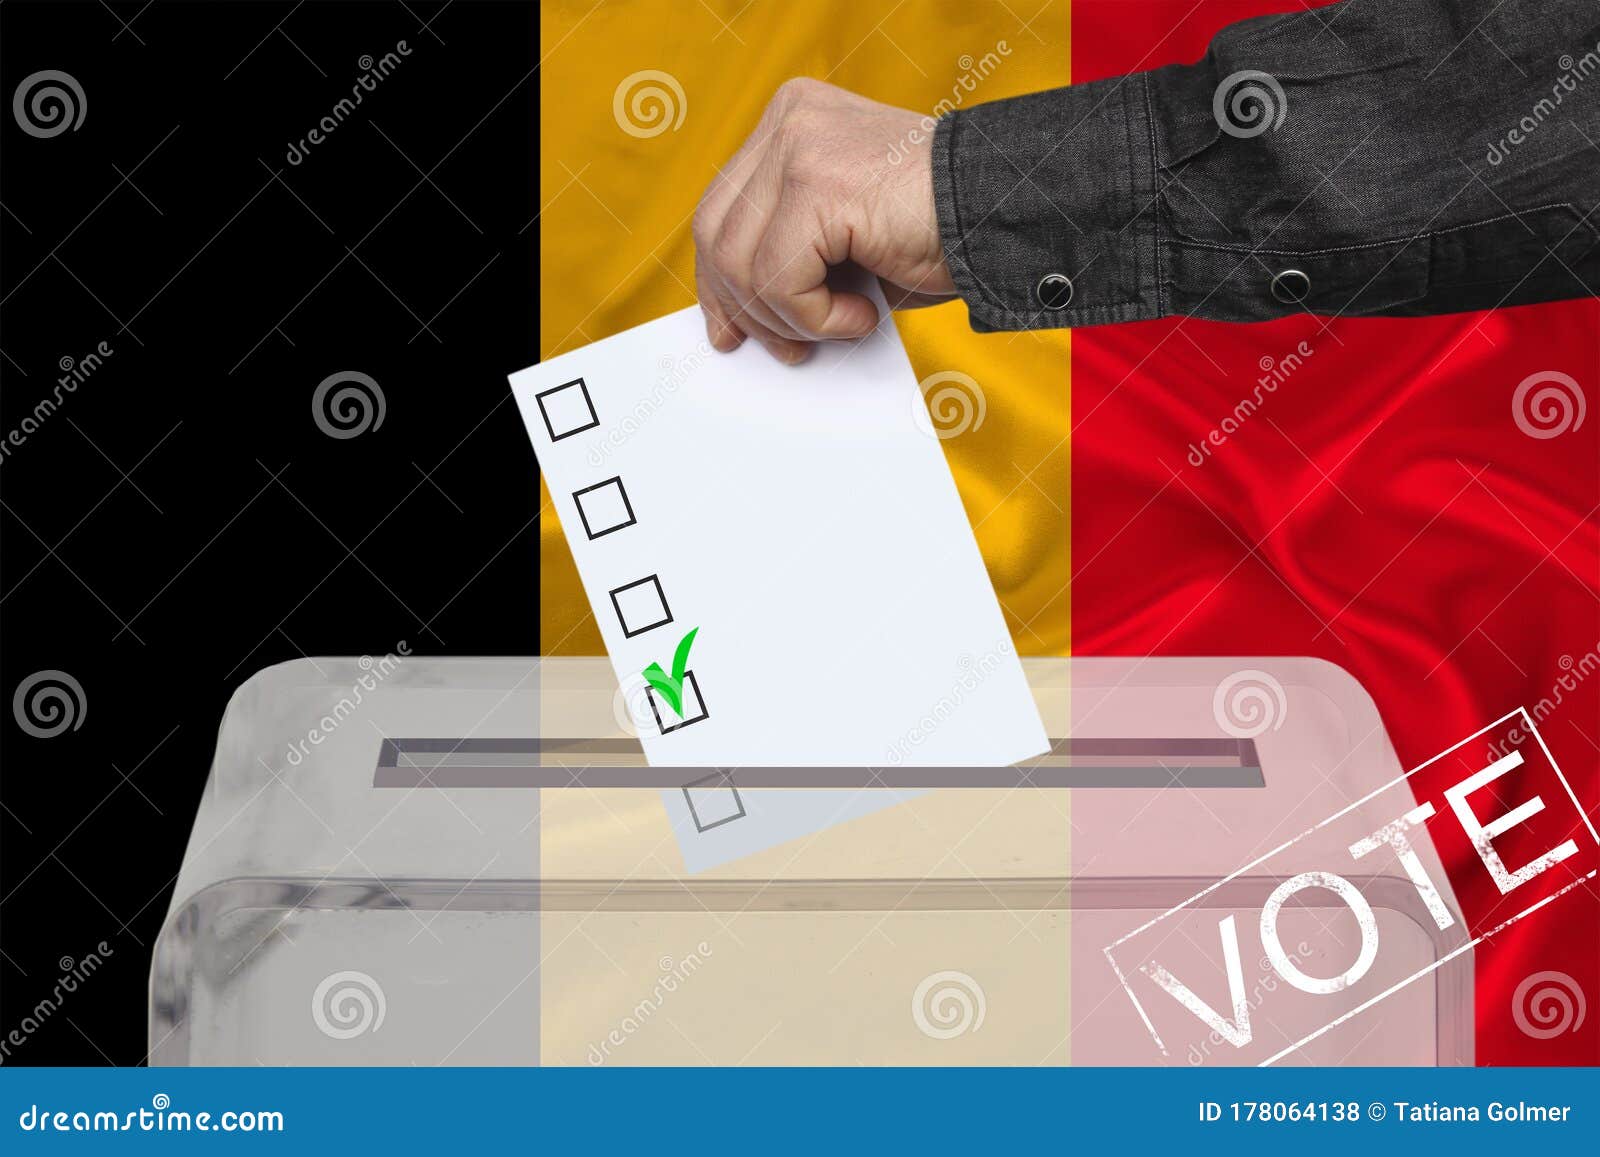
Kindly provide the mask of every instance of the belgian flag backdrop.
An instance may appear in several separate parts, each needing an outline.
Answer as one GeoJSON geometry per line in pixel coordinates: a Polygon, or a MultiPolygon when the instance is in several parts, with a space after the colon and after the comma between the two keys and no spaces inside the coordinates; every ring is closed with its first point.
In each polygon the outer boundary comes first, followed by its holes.
{"type": "MultiPolygon", "coordinates": [[[[1556,704],[1540,721],[1549,747],[1585,802],[1600,798],[1600,679],[1583,679],[1600,641],[1600,304],[1587,300],[1421,320],[1299,317],[1244,327],[1179,318],[1078,331],[974,335],[959,302],[896,318],[919,377],[955,370],[977,382],[983,405],[945,449],[1018,648],[1024,655],[1314,655],[1344,666],[1373,694],[1404,766],[1414,766],[1519,705],[1556,704]],[[1512,393],[1532,373],[1560,371],[1578,383],[1589,418],[1554,438],[1529,437],[1517,424],[1512,393]],[[1264,372],[1302,344],[1311,351],[1223,452],[1192,461],[1190,452],[1264,372]]],[[[694,302],[690,216],[701,191],[746,135],[773,90],[788,77],[807,74],[900,106],[927,111],[1197,59],[1216,30],[1241,18],[1308,7],[1292,0],[611,0],[550,0],[541,9],[541,354],[551,356],[694,302]],[[628,118],[614,98],[626,77],[664,73],[667,126],[628,118]]],[[[1600,1010],[1572,1032],[1543,1040],[1517,1028],[1510,1004],[1520,982],[1542,969],[1565,972],[1590,999],[1600,995],[1600,895],[1586,889],[1557,920],[1530,921],[1477,951],[1479,1064],[1600,1063],[1600,1010]]],[[[546,495],[541,530],[541,630],[545,654],[599,654],[602,645],[546,495]]],[[[1470,921],[1487,928],[1500,898],[1464,870],[1454,882],[1470,921]]]]}

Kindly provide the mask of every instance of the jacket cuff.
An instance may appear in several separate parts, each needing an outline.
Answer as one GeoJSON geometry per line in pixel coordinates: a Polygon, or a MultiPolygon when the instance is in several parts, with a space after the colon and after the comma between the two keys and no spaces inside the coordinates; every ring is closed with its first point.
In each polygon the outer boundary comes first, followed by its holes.
{"type": "Polygon", "coordinates": [[[1158,317],[1164,313],[1158,251],[1154,147],[1147,78],[1141,74],[1022,96],[954,112],[939,120],[934,137],[932,163],[935,205],[946,261],[976,331],[987,331],[1094,325],[1158,317]]]}

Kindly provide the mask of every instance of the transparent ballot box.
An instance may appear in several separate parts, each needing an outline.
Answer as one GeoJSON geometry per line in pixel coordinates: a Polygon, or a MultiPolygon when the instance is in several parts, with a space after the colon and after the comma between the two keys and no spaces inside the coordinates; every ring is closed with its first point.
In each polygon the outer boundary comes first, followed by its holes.
{"type": "MultiPolygon", "coordinates": [[[[603,658],[300,660],[261,671],[234,694],[152,966],[149,1025],[152,1064],[807,1065],[811,1064],[1471,1064],[1472,966],[1454,896],[1423,829],[1412,844],[1454,923],[1442,931],[1401,862],[1386,850],[1353,864],[1349,835],[1376,832],[1410,805],[1401,769],[1369,696],[1347,673],[1322,661],[1288,658],[1024,659],[1053,749],[1019,767],[647,767],[637,744],[637,710],[603,658]],[[1298,873],[1340,871],[1361,894],[1371,918],[1329,886],[1279,892],[1298,873]],[[1357,980],[1311,992],[1285,979],[1346,976],[1370,940],[1378,947],[1357,980]],[[1158,978],[1179,978],[1198,1011],[1158,978]]],[[[825,701],[774,705],[774,726],[826,727],[825,701]]]]}

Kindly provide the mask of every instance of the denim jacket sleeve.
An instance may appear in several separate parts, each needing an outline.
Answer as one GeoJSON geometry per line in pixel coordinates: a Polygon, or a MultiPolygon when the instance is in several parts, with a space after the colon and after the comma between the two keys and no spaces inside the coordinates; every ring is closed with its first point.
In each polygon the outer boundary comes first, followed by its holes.
{"type": "Polygon", "coordinates": [[[1594,295],[1600,288],[1600,7],[1596,0],[1347,0],[1334,6],[1247,21],[1223,29],[1200,61],[978,105],[940,120],[932,149],[935,202],[947,260],[976,330],[1092,325],[1177,314],[1232,321],[1263,320],[1299,311],[1322,315],[1421,315],[1594,295]]]}

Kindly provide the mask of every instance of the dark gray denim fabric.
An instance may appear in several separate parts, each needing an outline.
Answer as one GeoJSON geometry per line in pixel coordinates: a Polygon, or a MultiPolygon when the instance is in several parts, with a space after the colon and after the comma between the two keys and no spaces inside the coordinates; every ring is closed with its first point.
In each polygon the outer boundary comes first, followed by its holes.
{"type": "Polygon", "coordinates": [[[933,149],[935,199],[947,260],[976,330],[1079,326],[1178,315],[1251,322],[1305,310],[1318,315],[1422,315],[1595,295],[1600,284],[1600,0],[1346,0],[1334,6],[1241,22],[1220,32],[1201,61],[971,107],[940,120],[933,149]],[[1043,308],[1037,286],[1052,273],[1071,278],[1071,299],[1062,309],[1043,308]]]}

